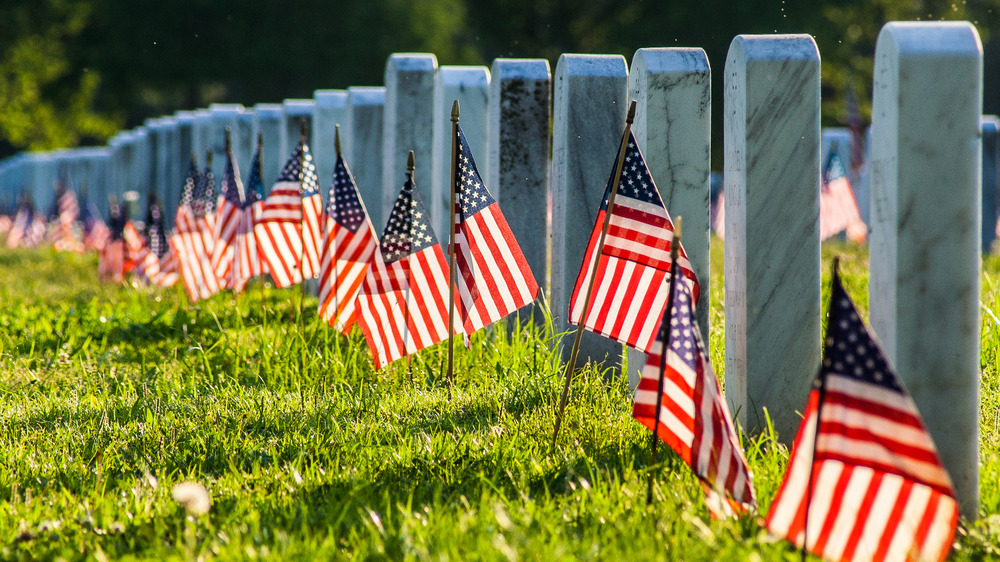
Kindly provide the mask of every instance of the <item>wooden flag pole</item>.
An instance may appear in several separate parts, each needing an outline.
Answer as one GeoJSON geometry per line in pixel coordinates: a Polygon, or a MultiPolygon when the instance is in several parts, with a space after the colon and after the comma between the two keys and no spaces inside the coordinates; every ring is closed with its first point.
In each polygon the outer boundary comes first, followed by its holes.
{"type": "Polygon", "coordinates": [[[610,193],[601,233],[598,244],[595,249],[593,262],[585,300],[582,309],[569,361],[565,369],[564,386],[556,419],[551,446],[551,451],[555,448],[567,400],[573,372],[578,355],[586,318],[588,313],[601,253],[603,249],[618,188],[619,188],[624,158],[636,109],[636,101],[632,100],[627,115],[626,122],[621,142],[610,193]]]}
{"type": "MultiPolygon", "coordinates": [[[[407,166],[407,175],[414,190],[416,189],[413,178],[415,167],[415,161],[414,150],[408,151],[407,166]]],[[[409,312],[409,297],[404,301],[404,320],[405,324],[404,329],[405,337],[409,338],[410,315],[409,312]]],[[[412,373],[412,354],[407,353],[407,370],[409,382],[412,384],[413,380],[412,373]]],[[[410,268],[407,266],[407,296],[409,293],[409,285],[411,280],[409,276],[410,268]]],[[[404,351],[407,342],[404,339],[404,351]]],[[[412,229],[408,234],[412,235],[412,229]]],[[[413,228],[411,218],[411,229],[413,228]]],[[[410,260],[408,255],[407,260],[410,260]]]]}
{"type": "MultiPolygon", "coordinates": [[[[264,327],[266,328],[267,324],[266,298],[265,291],[265,281],[258,279],[258,283],[260,288],[261,306],[263,316],[262,321],[264,327]]],[[[260,156],[258,159],[258,176],[263,184],[262,152],[263,138],[262,133],[258,131],[257,140],[257,152],[260,156]]]]}
{"type": "MultiPolygon", "coordinates": [[[[815,454],[818,441],[820,416],[825,397],[825,377],[822,376],[822,365],[819,374],[814,384],[819,393],[815,415],[815,421],[812,448],[812,458],[810,462],[809,476],[807,486],[805,508],[803,518],[803,544],[801,554],[801,558],[803,561],[807,559],[808,549],[808,532],[809,514],[813,493],[815,454]]],[[[832,263],[831,288],[837,283],[839,278],[839,257],[834,256],[832,263]]]]}
{"type": "Polygon", "coordinates": [[[449,328],[447,376],[450,389],[454,384],[454,325],[455,303],[456,269],[456,224],[455,226],[457,195],[456,190],[458,147],[457,139],[460,110],[459,102],[456,98],[453,103],[451,114],[452,130],[452,140],[450,185],[449,230],[449,328]]]}
{"type": "MultiPolygon", "coordinates": [[[[299,203],[301,212],[300,233],[299,273],[301,278],[300,284],[298,314],[299,318],[299,330],[302,341],[302,349],[299,354],[299,379],[300,401],[304,410],[304,397],[301,387],[302,379],[304,375],[305,349],[304,318],[304,299],[306,288],[306,280],[304,267],[306,248],[305,244],[306,234],[306,219],[304,206],[300,197],[299,203]]],[[[300,175],[299,180],[301,197],[305,175],[305,150],[300,153],[300,175]]],[[[307,133],[307,126],[305,118],[300,121],[301,144],[305,144],[307,133]]]]}
{"type": "Polygon", "coordinates": [[[652,505],[654,478],[652,468],[658,460],[658,430],[660,411],[662,407],[662,397],[664,382],[666,359],[670,344],[671,332],[669,324],[674,302],[674,288],[678,272],[677,261],[681,244],[681,234],[682,218],[678,216],[675,223],[673,239],[671,243],[671,260],[667,300],[661,326],[664,332],[659,365],[659,374],[651,441],[651,450],[650,469],[648,473],[647,506],[652,505]]]}

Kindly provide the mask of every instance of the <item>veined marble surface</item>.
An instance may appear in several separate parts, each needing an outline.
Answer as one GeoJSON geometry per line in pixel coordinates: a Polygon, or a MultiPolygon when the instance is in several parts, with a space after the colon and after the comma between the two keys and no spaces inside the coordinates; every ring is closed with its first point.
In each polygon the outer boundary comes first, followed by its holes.
{"type": "Polygon", "coordinates": [[[348,92],[347,124],[342,130],[347,129],[348,134],[342,137],[344,156],[357,184],[362,199],[376,232],[381,236],[388,217],[382,213],[383,189],[383,122],[386,92],[384,87],[349,87],[348,92]]]}
{"type": "Polygon", "coordinates": [[[815,42],[809,35],[738,35],[731,44],[725,67],[725,231],[726,393],[732,412],[747,431],[762,431],[765,427],[765,407],[783,444],[794,440],[820,360],[820,245],[818,228],[820,173],[820,58],[815,42]]]}
{"type": "MultiPolygon", "coordinates": [[[[386,91],[383,137],[383,179],[381,216],[387,218],[405,177],[408,152],[413,149],[415,157],[414,181],[420,196],[427,206],[431,206],[432,199],[433,107],[434,76],[438,65],[435,55],[424,53],[397,53],[389,55],[385,69],[384,80],[386,91]]],[[[380,235],[383,223],[377,229],[380,235]]]]}
{"type": "Polygon", "coordinates": [[[437,71],[434,83],[432,182],[431,186],[432,198],[428,200],[427,208],[431,215],[432,226],[439,240],[446,244],[449,236],[448,225],[450,200],[451,154],[452,147],[451,136],[451,111],[454,100],[460,100],[460,125],[468,141],[481,175],[485,178],[487,123],[487,105],[490,81],[490,70],[484,66],[440,66],[437,71]]]}
{"type": "MultiPolygon", "coordinates": [[[[701,286],[700,298],[695,308],[703,340],[708,342],[709,324],[710,268],[710,237],[711,73],[707,56],[701,48],[647,48],[637,50],[633,56],[629,79],[629,98],[638,101],[633,131],[656,186],[672,219],[683,216],[682,243],[701,286]]],[[[631,387],[637,385],[646,354],[628,347],[628,374],[631,387]]]]}
{"type": "MultiPolygon", "coordinates": [[[[617,55],[564,54],[559,59],[555,72],[552,171],[551,176],[552,226],[551,252],[551,313],[557,331],[576,330],[568,321],[568,305],[586,250],[587,246],[617,154],[628,109],[628,71],[624,57],[617,55]]],[[[577,363],[581,365],[590,360],[600,362],[609,360],[616,366],[623,355],[623,345],[585,330],[577,363]]],[[[563,340],[564,358],[568,361],[574,335],[570,333],[563,340]]]]}
{"type": "Polygon", "coordinates": [[[549,127],[552,109],[552,85],[549,63],[544,59],[494,59],[489,96],[488,154],[476,162],[485,164],[485,169],[480,168],[512,231],[538,284],[547,296],[549,222],[546,202],[549,196],[549,158],[551,137],[549,127]]]}
{"type": "Polygon", "coordinates": [[[982,108],[982,46],[975,28],[967,22],[891,22],[883,27],[876,46],[872,130],[872,216],[870,296],[871,321],[889,359],[912,396],[956,488],[963,516],[973,519],[977,516],[978,497],[980,317],[981,169],[980,119],[982,108]]]}
{"type": "Polygon", "coordinates": [[[316,167],[321,192],[324,202],[328,202],[329,189],[333,182],[333,172],[336,162],[336,151],[335,147],[336,125],[340,125],[342,148],[344,139],[349,133],[346,128],[347,122],[347,106],[348,92],[344,90],[328,89],[330,90],[315,90],[313,99],[315,104],[310,143],[316,167]]]}

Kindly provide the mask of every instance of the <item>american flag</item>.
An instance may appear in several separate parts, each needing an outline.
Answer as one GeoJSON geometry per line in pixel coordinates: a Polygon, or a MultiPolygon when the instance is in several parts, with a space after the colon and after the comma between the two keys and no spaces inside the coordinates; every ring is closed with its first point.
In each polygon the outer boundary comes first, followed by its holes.
{"type": "Polygon", "coordinates": [[[457,127],[457,160],[455,228],[458,310],[465,333],[470,334],[502,318],[534,301],[538,293],[538,286],[526,261],[497,203],[484,184],[478,171],[471,151],[462,130],[457,127]]]}
{"type": "Polygon", "coordinates": [[[93,202],[89,201],[86,189],[82,193],[80,202],[83,224],[83,243],[86,248],[100,252],[108,241],[111,235],[110,231],[106,223],[102,220],[99,212],[93,202]]]}
{"type": "Polygon", "coordinates": [[[243,187],[240,177],[240,173],[231,149],[227,147],[225,172],[221,184],[221,191],[216,206],[213,237],[214,241],[214,250],[212,256],[212,263],[216,276],[224,288],[231,288],[232,277],[230,271],[235,251],[234,243],[242,209],[243,187]]]}
{"type": "Polygon", "coordinates": [[[101,251],[99,259],[99,278],[103,281],[118,283],[123,282],[126,271],[127,253],[126,244],[124,238],[124,231],[126,224],[126,219],[116,200],[112,197],[110,203],[109,222],[108,226],[110,233],[109,239],[101,251]]]}
{"type": "Polygon", "coordinates": [[[148,229],[148,248],[151,254],[157,257],[157,264],[156,271],[147,271],[147,277],[150,283],[162,287],[174,286],[180,277],[177,260],[167,241],[166,232],[163,222],[163,213],[158,201],[152,198],[147,219],[148,229]]]}
{"type": "Polygon", "coordinates": [[[135,260],[136,264],[135,275],[141,279],[151,282],[153,278],[159,275],[161,258],[166,245],[166,240],[164,235],[162,215],[156,195],[150,191],[148,195],[148,206],[145,224],[147,229],[147,235],[135,260]]]}
{"type": "Polygon", "coordinates": [[[743,454],[731,416],[706,352],[696,320],[690,280],[680,277],[681,282],[671,283],[672,299],[669,316],[659,327],[654,348],[648,355],[634,396],[633,417],[652,431],[672,448],[691,468],[705,489],[708,506],[715,515],[729,514],[732,507],[745,508],[755,504],[752,477],[743,454]],[[660,391],[660,368],[664,346],[669,331],[669,340],[664,368],[659,408],[657,413],[657,396],[660,391]]]}
{"type": "Polygon", "coordinates": [[[322,203],[315,166],[307,144],[303,138],[289,158],[265,202],[261,215],[254,229],[259,251],[267,265],[276,287],[288,287],[317,276],[320,270],[319,249],[322,243],[321,221],[322,203]]]}
{"type": "Polygon", "coordinates": [[[860,318],[835,273],[832,286],[823,363],[792,450],[788,470],[765,523],[772,532],[801,546],[807,541],[808,550],[832,560],[943,560],[948,553],[958,516],[958,507],[950,478],[942,466],[935,447],[914,404],[860,318]]]}
{"type": "Polygon", "coordinates": [[[260,172],[261,164],[261,146],[259,143],[251,164],[250,173],[233,243],[234,249],[233,263],[230,269],[231,277],[229,281],[229,286],[238,292],[243,290],[250,279],[268,272],[266,264],[260,257],[254,228],[261,215],[264,204],[262,200],[262,181],[260,172]]]}
{"type": "Polygon", "coordinates": [[[195,196],[196,191],[204,195],[208,187],[200,184],[209,183],[201,178],[194,162],[192,162],[175,219],[175,231],[169,240],[188,296],[192,302],[209,297],[220,291],[220,283],[211,264],[211,256],[214,246],[212,234],[211,222],[205,214],[205,198],[195,196]]]}
{"type": "Polygon", "coordinates": [[[32,223],[34,215],[34,209],[29,199],[26,195],[22,195],[18,210],[15,216],[6,240],[6,244],[8,248],[17,248],[21,245],[32,223]]]}
{"type": "MultiPolygon", "coordinates": [[[[431,227],[428,215],[414,187],[412,172],[408,172],[406,181],[393,207],[385,230],[358,298],[358,320],[371,352],[376,369],[398,359],[448,338],[448,265],[431,227]]],[[[460,327],[456,325],[456,333],[461,333],[460,327]]]]}
{"type": "MultiPolygon", "coordinates": [[[[601,253],[589,309],[584,325],[587,329],[645,352],[651,351],[666,305],[667,293],[658,289],[666,285],[670,275],[670,253],[673,236],[673,225],[643,159],[633,135],[629,133],[620,182],[612,210],[610,223],[601,253]]],[[[617,164],[617,158],[612,172],[570,303],[570,322],[577,324],[582,315],[595,256],[600,240],[617,164]]],[[[682,275],[693,281],[693,293],[696,302],[701,288],[682,247],[678,260],[682,275]]]]}
{"type": "Polygon", "coordinates": [[[842,162],[834,146],[827,160],[823,175],[823,184],[820,194],[820,239],[824,240],[846,229],[853,240],[863,242],[867,232],[867,227],[863,221],[849,180],[842,162]]]}
{"type": "Polygon", "coordinates": [[[377,247],[377,239],[372,225],[353,178],[342,156],[338,154],[325,215],[325,234],[321,254],[321,266],[319,286],[319,316],[332,327],[343,332],[347,332],[356,320],[356,302],[358,293],[371,265],[372,257],[377,247]]]}
{"type": "Polygon", "coordinates": [[[65,179],[60,185],[61,189],[57,199],[57,222],[58,230],[53,244],[56,251],[83,252],[84,246],[78,238],[77,223],[80,213],[79,203],[76,194],[70,185],[69,180],[65,179]]]}

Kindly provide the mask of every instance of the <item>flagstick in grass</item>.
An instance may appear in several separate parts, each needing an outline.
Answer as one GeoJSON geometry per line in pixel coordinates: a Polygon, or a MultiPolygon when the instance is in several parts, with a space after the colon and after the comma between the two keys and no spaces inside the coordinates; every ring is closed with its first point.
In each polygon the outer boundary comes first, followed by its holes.
{"type": "MultiPolygon", "coordinates": [[[[660,357],[658,386],[656,398],[656,406],[654,412],[658,419],[662,404],[666,360],[670,344],[671,332],[668,324],[672,313],[674,294],[674,285],[678,272],[677,261],[681,244],[681,237],[682,217],[678,215],[674,227],[674,236],[671,246],[671,260],[669,281],[667,285],[668,295],[662,321],[664,333],[663,345],[660,357]]],[[[660,441],[655,424],[651,436],[651,453],[650,468],[648,473],[647,506],[652,505],[654,480],[653,466],[658,462],[658,443],[660,441]]]]}
{"type": "Polygon", "coordinates": [[[451,160],[449,222],[449,298],[448,302],[449,310],[449,327],[447,376],[449,387],[449,395],[454,382],[454,334],[455,294],[456,277],[455,273],[456,265],[455,230],[456,208],[456,184],[458,149],[458,126],[460,111],[459,102],[456,98],[453,103],[451,114],[452,130],[452,143],[451,160]]]}
{"type": "MultiPolygon", "coordinates": [[[[306,288],[306,279],[304,267],[306,248],[306,219],[304,205],[302,206],[300,220],[300,241],[301,245],[298,264],[300,277],[300,289],[298,299],[298,316],[299,334],[302,347],[298,355],[299,365],[299,392],[301,405],[304,410],[304,396],[301,384],[304,376],[305,333],[304,322],[304,299],[306,288]]],[[[305,150],[302,150],[300,157],[300,175],[299,180],[301,193],[303,181],[306,173],[305,150]]],[[[307,123],[303,117],[300,121],[301,144],[305,145],[307,136],[307,123]]]]}
{"type": "MultiPolygon", "coordinates": [[[[415,168],[415,155],[413,150],[408,151],[407,166],[407,173],[409,178],[413,179],[415,168]]],[[[404,324],[408,327],[410,322],[409,301],[408,298],[404,300],[404,324]]],[[[407,371],[409,383],[413,383],[412,368],[412,354],[407,353],[407,371]]],[[[407,287],[409,288],[411,280],[408,277],[407,282],[407,287]]],[[[407,267],[407,276],[411,270],[407,267]]],[[[407,337],[409,337],[409,330],[407,329],[407,337]]]]}
{"type": "Polygon", "coordinates": [[[616,195],[619,187],[627,144],[636,109],[636,101],[632,100],[628,112],[619,152],[610,194],[599,243],[595,251],[595,256],[584,303],[579,320],[569,361],[565,369],[564,386],[556,419],[551,446],[551,451],[555,448],[569,392],[573,371],[578,355],[586,318],[588,314],[601,253],[603,249],[609,226],[616,195]]]}

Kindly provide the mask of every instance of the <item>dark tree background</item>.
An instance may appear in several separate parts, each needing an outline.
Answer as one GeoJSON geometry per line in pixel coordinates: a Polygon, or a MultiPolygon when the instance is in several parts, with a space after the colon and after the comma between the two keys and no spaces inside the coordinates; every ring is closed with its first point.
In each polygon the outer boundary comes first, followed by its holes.
{"type": "Polygon", "coordinates": [[[385,60],[391,52],[420,51],[436,53],[440,64],[489,64],[495,57],[545,57],[554,66],[560,53],[620,53],[628,60],[639,47],[694,46],[706,49],[714,72],[715,145],[721,146],[722,70],[731,39],[738,33],[810,33],[816,38],[822,58],[824,125],[846,123],[845,92],[853,88],[865,120],[869,118],[873,47],[883,22],[906,19],[969,19],[977,25],[987,47],[985,112],[1000,112],[1000,74],[992,70],[994,47],[988,43],[991,29],[1000,28],[1000,0],[963,1],[917,0],[636,0],[369,0],[252,2],[229,0],[171,0],[163,3],[128,0],[4,0],[0,13],[0,158],[23,149],[46,149],[103,143],[118,130],[140,124],[144,119],[218,102],[255,103],[310,96],[315,89],[382,84],[385,60]]]}

